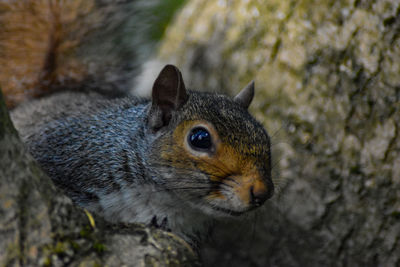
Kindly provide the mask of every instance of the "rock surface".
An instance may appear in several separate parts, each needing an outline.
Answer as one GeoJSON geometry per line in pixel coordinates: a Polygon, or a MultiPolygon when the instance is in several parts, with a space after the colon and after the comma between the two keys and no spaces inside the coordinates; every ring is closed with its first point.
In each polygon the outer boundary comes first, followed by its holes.
{"type": "Polygon", "coordinates": [[[140,225],[110,225],[74,206],[68,198],[56,190],[48,176],[43,173],[31,156],[27,153],[16,132],[10,120],[0,90],[0,266],[144,266],[195,266],[199,265],[196,255],[184,241],[170,233],[140,225]]]}
{"type": "Polygon", "coordinates": [[[276,198],[266,205],[263,212],[250,215],[243,223],[221,224],[216,227],[213,241],[202,250],[207,266],[400,266],[400,260],[400,61],[400,2],[389,0],[298,1],[292,0],[247,1],[233,0],[208,1],[194,0],[187,4],[168,31],[159,55],[160,60],[177,64],[182,69],[188,88],[219,90],[233,94],[254,78],[256,85],[256,97],[251,110],[271,133],[274,151],[276,183],[279,189],[276,198]]]}

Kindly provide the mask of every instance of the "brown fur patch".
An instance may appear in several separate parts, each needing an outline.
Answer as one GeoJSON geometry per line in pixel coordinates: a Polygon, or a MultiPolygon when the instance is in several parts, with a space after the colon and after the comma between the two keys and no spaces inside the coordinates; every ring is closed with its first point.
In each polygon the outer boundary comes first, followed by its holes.
{"type": "Polygon", "coordinates": [[[86,75],[87,68],[83,62],[75,56],[75,51],[84,35],[89,29],[83,25],[79,25],[78,21],[94,8],[94,0],[43,0],[5,1],[0,2],[0,67],[0,84],[5,95],[8,107],[12,107],[27,98],[43,94],[52,89],[54,84],[61,84],[68,80],[81,81],[86,75]]]}
{"type": "MultiPolygon", "coordinates": [[[[178,168],[186,169],[190,168],[194,170],[198,169],[208,174],[212,181],[224,183],[232,187],[234,191],[244,203],[249,204],[251,200],[251,187],[255,193],[268,191],[265,179],[257,169],[256,158],[251,155],[242,153],[229,144],[223,143],[212,125],[204,121],[185,121],[175,129],[173,139],[173,145],[163,148],[162,157],[178,168]],[[193,153],[185,144],[188,132],[196,125],[202,125],[207,127],[213,139],[215,146],[215,150],[213,154],[201,153],[193,153]]],[[[218,190],[211,190],[209,198],[216,198],[225,199],[224,195],[218,190]]],[[[249,151],[255,149],[250,147],[249,151]]]]}

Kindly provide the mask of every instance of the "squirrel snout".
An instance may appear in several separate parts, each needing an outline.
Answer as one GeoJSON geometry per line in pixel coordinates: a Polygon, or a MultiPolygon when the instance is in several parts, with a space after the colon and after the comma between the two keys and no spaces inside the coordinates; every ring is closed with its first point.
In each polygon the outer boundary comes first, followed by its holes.
{"type": "Polygon", "coordinates": [[[243,203],[244,204],[250,207],[259,207],[268,199],[273,196],[274,188],[272,182],[263,178],[255,176],[250,176],[252,177],[247,177],[243,178],[235,177],[237,182],[236,186],[236,190],[237,194],[243,203]]]}
{"type": "Polygon", "coordinates": [[[254,185],[250,187],[250,191],[249,193],[250,199],[249,197],[250,203],[248,203],[254,206],[254,207],[258,207],[262,205],[265,201],[271,197],[273,193],[273,188],[272,190],[268,190],[268,188],[263,187],[261,188],[254,185]]]}

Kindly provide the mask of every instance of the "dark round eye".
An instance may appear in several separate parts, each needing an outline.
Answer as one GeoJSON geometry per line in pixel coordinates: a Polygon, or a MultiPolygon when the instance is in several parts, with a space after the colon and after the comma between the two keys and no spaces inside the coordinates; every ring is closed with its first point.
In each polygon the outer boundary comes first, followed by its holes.
{"type": "Polygon", "coordinates": [[[212,147],[212,142],[210,133],[204,128],[202,127],[197,127],[193,129],[189,135],[188,138],[189,143],[193,149],[202,150],[206,150],[212,147]]]}

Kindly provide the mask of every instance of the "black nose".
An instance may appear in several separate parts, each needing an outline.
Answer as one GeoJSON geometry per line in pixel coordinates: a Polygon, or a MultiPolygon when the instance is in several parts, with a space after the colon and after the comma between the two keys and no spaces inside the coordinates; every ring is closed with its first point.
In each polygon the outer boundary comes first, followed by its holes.
{"type": "Polygon", "coordinates": [[[250,201],[252,206],[258,207],[262,205],[265,201],[271,197],[272,197],[273,191],[273,189],[265,190],[258,190],[258,191],[254,189],[254,186],[251,186],[250,189],[250,201]]]}

